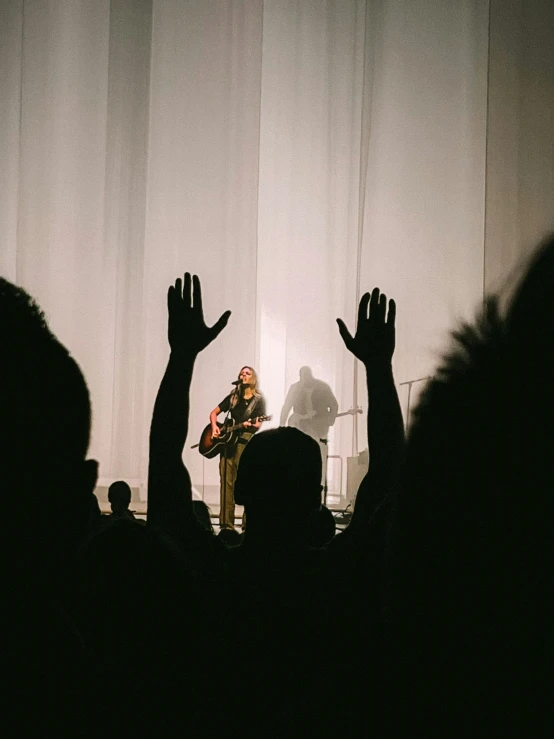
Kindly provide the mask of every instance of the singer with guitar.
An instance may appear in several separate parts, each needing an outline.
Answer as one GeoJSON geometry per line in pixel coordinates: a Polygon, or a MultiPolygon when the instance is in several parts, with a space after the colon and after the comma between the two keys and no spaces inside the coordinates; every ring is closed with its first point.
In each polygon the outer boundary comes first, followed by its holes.
{"type": "Polygon", "coordinates": [[[235,512],[234,487],[239,460],[246,445],[253,435],[260,427],[262,422],[260,418],[266,415],[266,406],[264,398],[258,389],[258,381],[256,373],[252,367],[244,366],[240,371],[238,379],[234,384],[235,388],[210,414],[211,432],[214,439],[220,435],[220,428],[217,421],[219,413],[230,413],[233,424],[242,424],[243,427],[235,443],[224,446],[221,453],[219,469],[220,473],[220,529],[234,529],[235,512]]]}

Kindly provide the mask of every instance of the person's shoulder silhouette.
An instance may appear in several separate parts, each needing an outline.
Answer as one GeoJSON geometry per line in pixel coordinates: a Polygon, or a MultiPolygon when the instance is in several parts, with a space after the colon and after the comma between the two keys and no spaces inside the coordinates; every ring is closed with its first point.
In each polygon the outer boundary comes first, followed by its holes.
{"type": "Polygon", "coordinates": [[[88,390],[83,376],[76,362],[49,329],[44,315],[27,292],[0,278],[0,346],[3,354],[2,371],[0,377],[0,423],[3,431],[0,455],[3,472],[4,504],[12,525],[11,530],[19,534],[10,538],[10,547],[24,546],[18,554],[22,561],[35,557],[64,556],[74,547],[86,528],[90,514],[92,491],[96,482],[97,463],[86,460],[90,430],[90,406],[88,390]]]}
{"type": "Polygon", "coordinates": [[[67,578],[78,548],[86,536],[94,511],[93,491],[98,465],[86,458],[90,431],[90,406],[88,390],[80,369],[65,347],[53,335],[40,308],[24,290],[0,277],[0,350],[2,357],[0,373],[0,465],[2,472],[3,516],[9,522],[2,537],[2,566],[8,601],[4,605],[4,626],[11,635],[6,654],[10,687],[25,695],[28,716],[23,717],[18,707],[17,725],[22,728],[39,717],[44,721],[41,731],[74,732],[87,721],[92,732],[98,713],[90,700],[91,691],[99,679],[104,686],[110,684],[112,674],[85,650],[80,634],[60,603],[66,594],[67,578]]]}

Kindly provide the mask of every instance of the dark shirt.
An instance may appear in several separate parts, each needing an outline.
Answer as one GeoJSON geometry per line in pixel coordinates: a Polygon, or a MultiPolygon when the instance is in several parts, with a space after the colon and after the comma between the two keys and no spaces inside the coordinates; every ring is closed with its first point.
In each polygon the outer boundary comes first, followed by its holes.
{"type": "MultiPolygon", "coordinates": [[[[266,415],[266,408],[265,399],[261,395],[255,399],[252,409],[247,413],[247,409],[253,399],[245,399],[241,397],[233,408],[231,408],[231,416],[234,422],[240,423],[255,417],[266,415]]],[[[229,410],[231,395],[228,395],[219,405],[221,412],[225,413],[229,410]]]]}

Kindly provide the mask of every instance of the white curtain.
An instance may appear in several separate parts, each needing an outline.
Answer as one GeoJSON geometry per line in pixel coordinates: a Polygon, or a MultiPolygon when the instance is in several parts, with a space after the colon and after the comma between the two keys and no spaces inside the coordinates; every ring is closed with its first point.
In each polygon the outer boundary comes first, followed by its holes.
{"type": "Polygon", "coordinates": [[[487,144],[487,167],[485,265],[485,285],[487,290],[502,291],[513,286],[537,241],[554,228],[554,42],[554,4],[549,0],[491,0],[488,127],[487,144]]]}
{"type": "MultiPolygon", "coordinates": [[[[353,360],[343,350],[333,319],[341,314],[353,325],[358,294],[378,284],[400,307],[395,373],[399,384],[432,373],[448,330],[459,317],[473,315],[486,287],[501,283],[528,246],[551,225],[554,198],[552,8],[547,0],[510,0],[508,13],[494,0],[409,0],[4,0],[0,5],[0,273],[31,291],[47,313],[53,328],[82,365],[92,393],[94,416],[91,455],[99,459],[103,484],[119,478],[145,486],[148,427],[156,389],[167,357],[165,298],[166,286],[185,270],[197,272],[203,280],[208,321],[230,307],[234,316],[219,342],[200,357],[192,389],[191,445],[243,364],[255,365],[276,424],[286,389],[305,363],[334,389],[342,411],[366,401],[361,378],[355,379],[353,360]]],[[[364,448],[363,417],[337,419],[329,451],[344,458],[364,448]]],[[[188,448],[186,458],[196,487],[217,482],[217,467],[188,448]]],[[[400,386],[406,410],[407,385],[400,386]]]]}

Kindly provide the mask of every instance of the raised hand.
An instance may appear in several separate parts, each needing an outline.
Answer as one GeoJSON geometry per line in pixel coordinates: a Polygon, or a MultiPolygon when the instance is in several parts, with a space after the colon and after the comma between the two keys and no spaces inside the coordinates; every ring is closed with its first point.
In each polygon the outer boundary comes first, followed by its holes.
{"type": "Polygon", "coordinates": [[[177,279],[174,286],[169,287],[167,296],[168,314],[168,339],[172,351],[194,357],[204,349],[216,338],[226,325],[232,312],[225,311],[212,327],[208,327],[204,321],[200,280],[196,275],[192,276],[187,272],[184,276],[184,280],[177,279]]]}
{"type": "Polygon", "coordinates": [[[390,363],[394,352],[395,344],[395,327],[396,305],[393,299],[389,300],[388,317],[387,313],[387,299],[385,295],[380,293],[379,288],[374,288],[371,294],[365,293],[362,297],[359,304],[356,332],[353,338],[343,321],[337,318],[337,322],[341,336],[348,350],[368,367],[390,363]]]}

